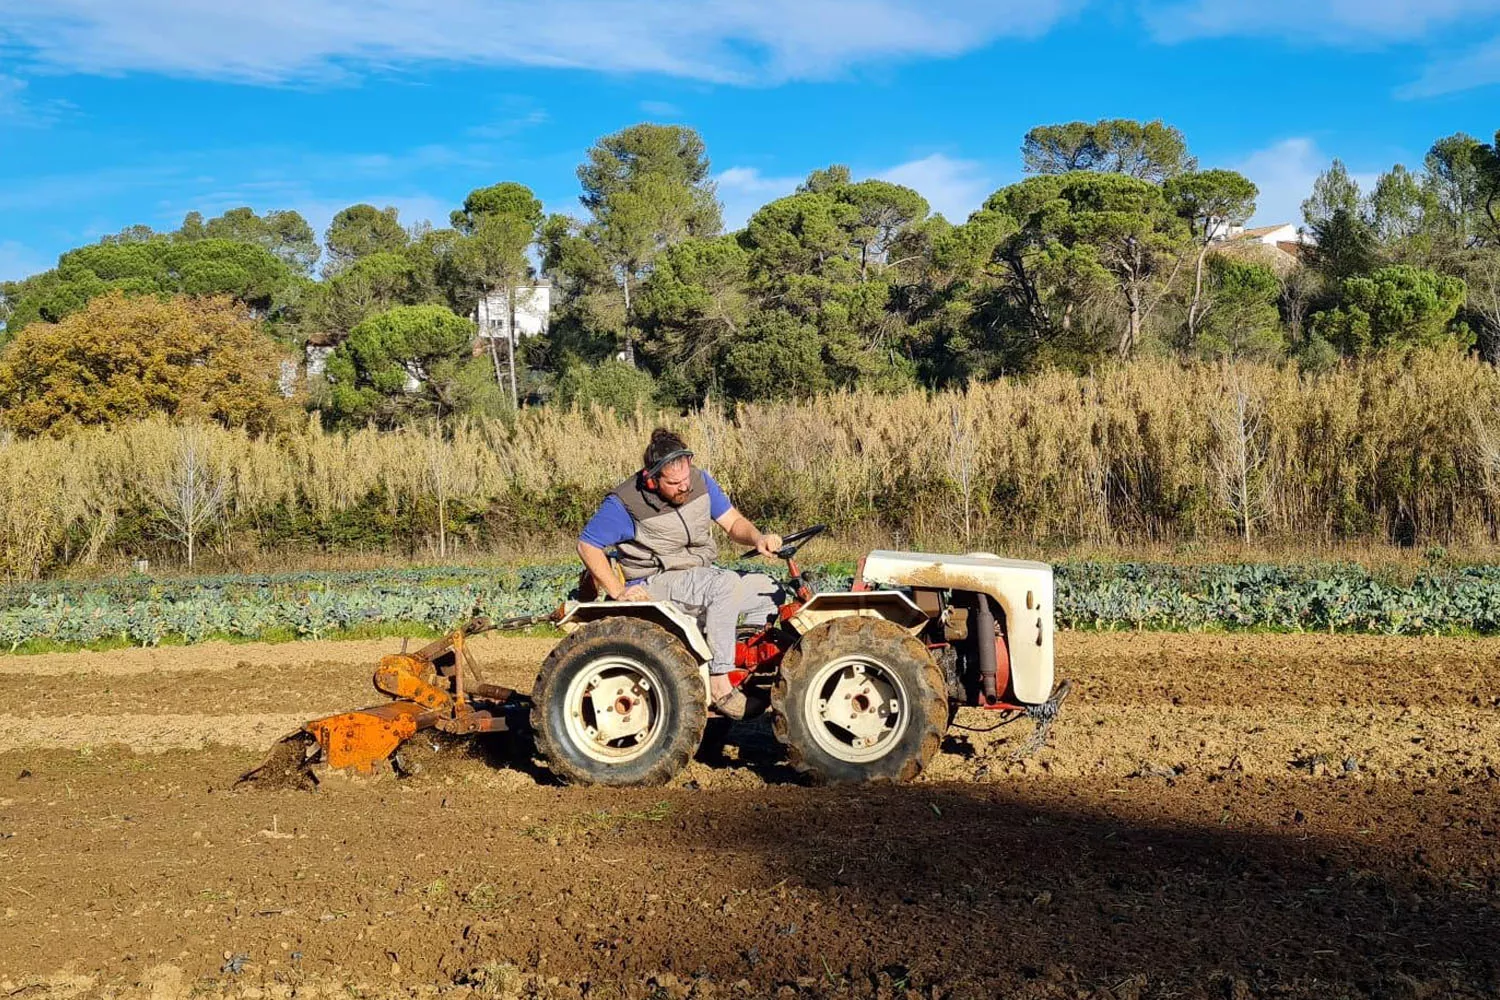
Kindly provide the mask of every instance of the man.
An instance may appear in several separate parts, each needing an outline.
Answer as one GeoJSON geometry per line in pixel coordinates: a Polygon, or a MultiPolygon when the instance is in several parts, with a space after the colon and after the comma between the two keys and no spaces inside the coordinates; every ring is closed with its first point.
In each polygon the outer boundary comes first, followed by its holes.
{"type": "Polygon", "coordinates": [[[671,601],[695,611],[703,609],[710,650],[710,695],[715,709],[732,719],[743,719],[749,706],[745,695],[730,684],[729,672],[733,668],[737,626],[741,618],[758,627],[777,613],[779,586],[766,574],[740,574],[713,565],[719,551],[710,525],[716,521],[733,543],[753,547],[760,555],[771,556],[783,545],[779,535],[763,533],[737,510],[711,476],[692,465],[693,454],[678,435],[661,428],[654,431],[643,458],[643,469],[614,488],[580,534],[577,551],[601,591],[613,599],[631,601],[671,601]],[[626,580],[622,583],[612,570],[605,550],[614,547],[626,580]]]}

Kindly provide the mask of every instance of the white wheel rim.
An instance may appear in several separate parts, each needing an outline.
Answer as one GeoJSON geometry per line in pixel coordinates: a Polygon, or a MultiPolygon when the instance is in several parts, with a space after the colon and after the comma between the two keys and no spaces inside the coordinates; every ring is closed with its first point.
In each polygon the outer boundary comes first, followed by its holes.
{"type": "Polygon", "coordinates": [[[657,669],[627,657],[611,656],[592,661],[577,673],[569,684],[564,697],[564,728],[572,744],[584,755],[600,763],[621,764],[634,760],[645,754],[661,736],[663,715],[661,675],[657,669]]]}
{"type": "Polygon", "coordinates": [[[842,761],[860,763],[880,759],[899,743],[910,722],[912,703],[907,688],[897,673],[879,661],[868,656],[854,655],[834,660],[820,667],[810,679],[803,709],[805,722],[815,744],[825,752],[842,761]]]}

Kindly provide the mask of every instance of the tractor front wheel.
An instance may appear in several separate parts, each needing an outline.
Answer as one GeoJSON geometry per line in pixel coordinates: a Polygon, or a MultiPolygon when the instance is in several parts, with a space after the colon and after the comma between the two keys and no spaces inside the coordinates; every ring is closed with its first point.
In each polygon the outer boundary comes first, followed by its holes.
{"type": "Polygon", "coordinates": [[[852,616],[828,622],[808,632],[782,662],[780,675],[772,691],[775,731],[795,769],[822,783],[906,781],[916,776],[938,751],[950,715],[943,672],[920,641],[885,619],[852,616]]]}
{"type": "Polygon", "coordinates": [[[556,646],[543,663],[533,688],[532,722],[538,751],[554,773],[566,783],[623,786],[663,785],[687,763],[702,740],[707,718],[706,692],[697,661],[677,638],[653,622],[623,616],[602,619],[583,625],[556,646]]]}

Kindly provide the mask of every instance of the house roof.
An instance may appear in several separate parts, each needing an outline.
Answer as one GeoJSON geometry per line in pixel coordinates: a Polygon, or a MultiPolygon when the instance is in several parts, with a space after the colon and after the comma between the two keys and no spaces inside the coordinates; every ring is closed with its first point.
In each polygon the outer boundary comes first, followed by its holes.
{"type": "Polygon", "coordinates": [[[1302,247],[1298,244],[1286,242],[1271,244],[1257,242],[1252,239],[1247,241],[1233,240],[1216,245],[1211,252],[1249,263],[1256,263],[1268,266],[1280,276],[1289,272],[1297,266],[1301,258],[1302,247]]]}
{"type": "Polygon", "coordinates": [[[1308,245],[1306,243],[1297,241],[1278,241],[1274,244],[1278,249],[1300,260],[1306,250],[1308,245]]]}
{"type": "Polygon", "coordinates": [[[1248,229],[1230,238],[1234,239],[1253,239],[1269,235],[1280,230],[1291,227],[1291,223],[1276,224],[1248,229]]]}

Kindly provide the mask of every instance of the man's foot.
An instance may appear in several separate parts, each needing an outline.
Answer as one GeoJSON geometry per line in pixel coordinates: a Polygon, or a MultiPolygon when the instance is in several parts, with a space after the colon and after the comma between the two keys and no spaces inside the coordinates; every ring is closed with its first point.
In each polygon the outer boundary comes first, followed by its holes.
{"type": "Polygon", "coordinates": [[[732,689],[726,694],[714,697],[712,701],[713,708],[720,714],[732,720],[739,721],[744,719],[749,709],[749,700],[742,692],[736,689],[732,689]]]}
{"type": "Polygon", "coordinates": [[[716,693],[711,698],[712,708],[721,715],[735,721],[740,721],[760,714],[767,706],[764,699],[750,696],[739,689],[732,688],[726,693],[721,695],[716,693]]]}

